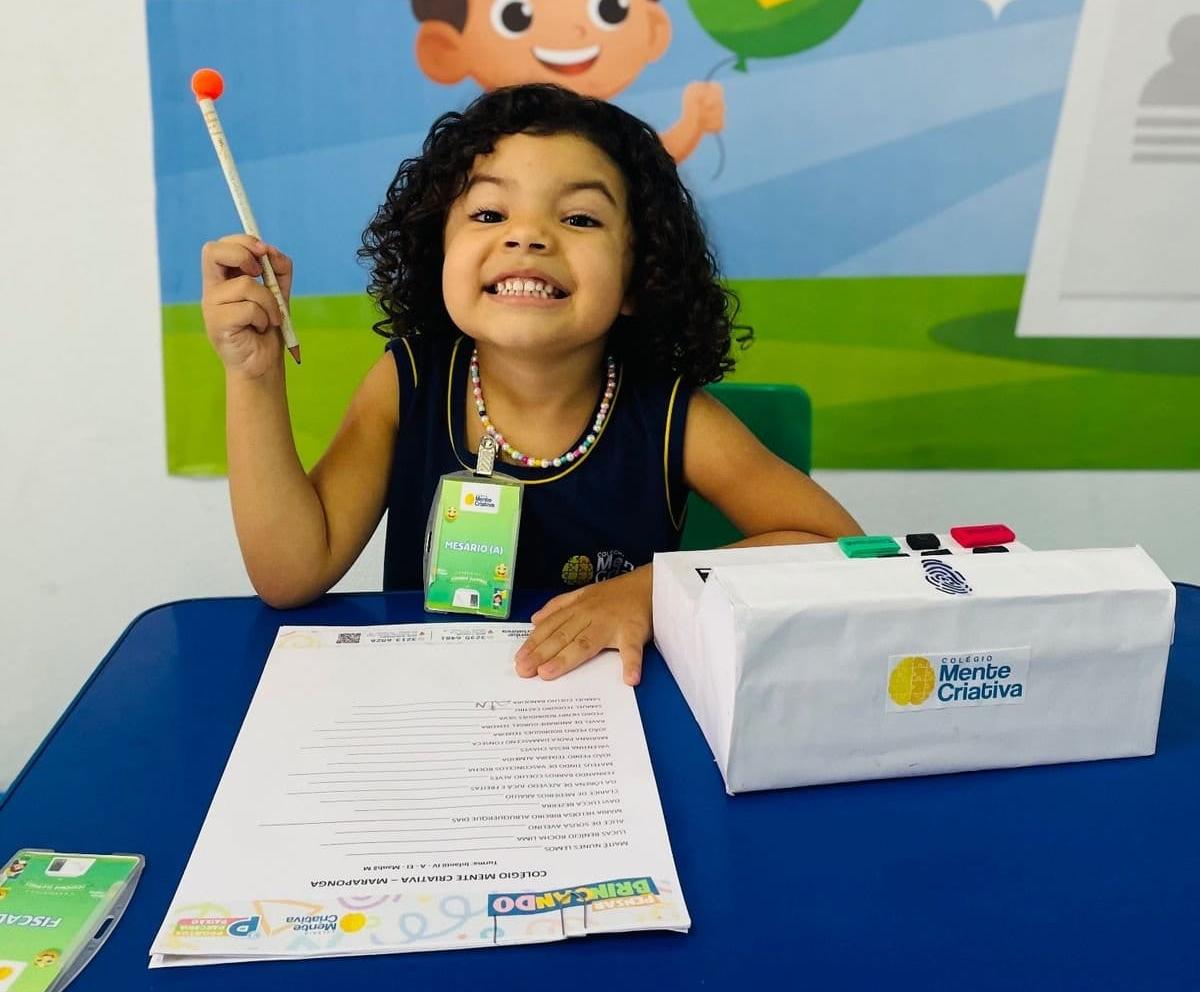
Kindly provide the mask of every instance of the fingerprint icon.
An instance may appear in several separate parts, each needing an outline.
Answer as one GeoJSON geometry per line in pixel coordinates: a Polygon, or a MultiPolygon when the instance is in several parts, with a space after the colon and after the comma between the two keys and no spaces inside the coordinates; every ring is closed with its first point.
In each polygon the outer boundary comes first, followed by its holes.
{"type": "Polygon", "coordinates": [[[964,576],[954,568],[941,559],[927,559],[922,561],[922,565],[927,581],[936,588],[945,593],[954,595],[967,594],[971,593],[971,588],[964,576]]]}

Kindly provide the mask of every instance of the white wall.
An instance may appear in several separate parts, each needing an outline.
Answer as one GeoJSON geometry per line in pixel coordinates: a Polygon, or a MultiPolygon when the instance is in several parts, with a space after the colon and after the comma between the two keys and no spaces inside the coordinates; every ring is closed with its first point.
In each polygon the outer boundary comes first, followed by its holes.
{"type": "MultiPolygon", "coordinates": [[[[0,36],[0,61],[11,87],[0,107],[0,344],[0,630],[0,789],[5,787],[130,619],[149,606],[178,598],[248,593],[234,541],[223,482],[173,479],[166,477],[147,57],[142,0],[89,0],[77,3],[8,4],[0,36]]],[[[1029,543],[1042,547],[1143,543],[1173,578],[1200,582],[1200,538],[1193,518],[1200,501],[1200,473],[902,473],[828,472],[817,474],[873,531],[901,532],[967,522],[1007,521],[1029,543]]],[[[339,588],[378,589],[382,562],[378,537],[339,588]]]]}

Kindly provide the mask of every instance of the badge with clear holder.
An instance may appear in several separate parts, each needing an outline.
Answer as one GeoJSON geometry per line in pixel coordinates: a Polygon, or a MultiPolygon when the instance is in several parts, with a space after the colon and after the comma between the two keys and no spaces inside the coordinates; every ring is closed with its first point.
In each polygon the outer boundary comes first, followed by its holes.
{"type": "Polygon", "coordinates": [[[480,441],[476,470],[447,474],[440,479],[431,507],[424,544],[424,606],[427,611],[471,614],[497,619],[509,617],[514,579],[523,489],[520,480],[494,472],[497,450],[495,440],[486,433],[480,441]]]}
{"type": "Polygon", "coordinates": [[[132,854],[71,854],[27,847],[0,864],[0,992],[59,992],[77,976],[112,932],[130,901],[145,864],[144,856],[132,854]]]}

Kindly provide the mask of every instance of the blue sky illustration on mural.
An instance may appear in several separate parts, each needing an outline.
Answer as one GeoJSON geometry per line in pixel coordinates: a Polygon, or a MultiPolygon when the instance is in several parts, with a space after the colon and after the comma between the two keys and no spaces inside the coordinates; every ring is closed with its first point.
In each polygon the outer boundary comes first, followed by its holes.
{"type": "MultiPolygon", "coordinates": [[[[865,0],[844,28],[827,42],[796,55],[748,61],[747,71],[717,70],[726,95],[725,162],[718,175],[718,145],[706,138],[681,170],[700,203],[724,268],[734,278],[1024,272],[1028,260],[1082,0],[865,0]]],[[[409,4],[390,0],[308,0],[303,19],[283,14],[284,0],[148,0],[162,302],[194,301],[200,295],[196,256],[199,244],[238,225],[187,84],[196,67],[212,64],[226,76],[221,115],[263,231],[297,259],[304,294],[341,294],[362,290],[367,276],[354,257],[360,234],[402,158],[414,154],[435,115],[464,105],[480,91],[470,82],[447,88],[426,80],[411,55],[416,27],[409,4]]],[[[664,0],[675,32],[670,50],[615,101],[661,129],[676,120],[683,87],[730,58],[691,15],[686,0],[664,0]]]]}

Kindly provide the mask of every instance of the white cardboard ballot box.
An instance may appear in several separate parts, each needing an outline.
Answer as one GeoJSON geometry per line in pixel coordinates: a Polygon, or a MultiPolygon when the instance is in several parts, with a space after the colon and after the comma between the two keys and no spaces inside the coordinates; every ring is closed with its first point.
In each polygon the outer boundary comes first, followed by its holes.
{"type": "Polygon", "coordinates": [[[655,640],[713,751],[729,792],[980,769],[1154,754],[1165,670],[1174,627],[1175,588],[1141,548],[1035,551],[1017,545],[1021,553],[848,559],[836,544],[658,554],[654,558],[653,601],[655,640]]]}

